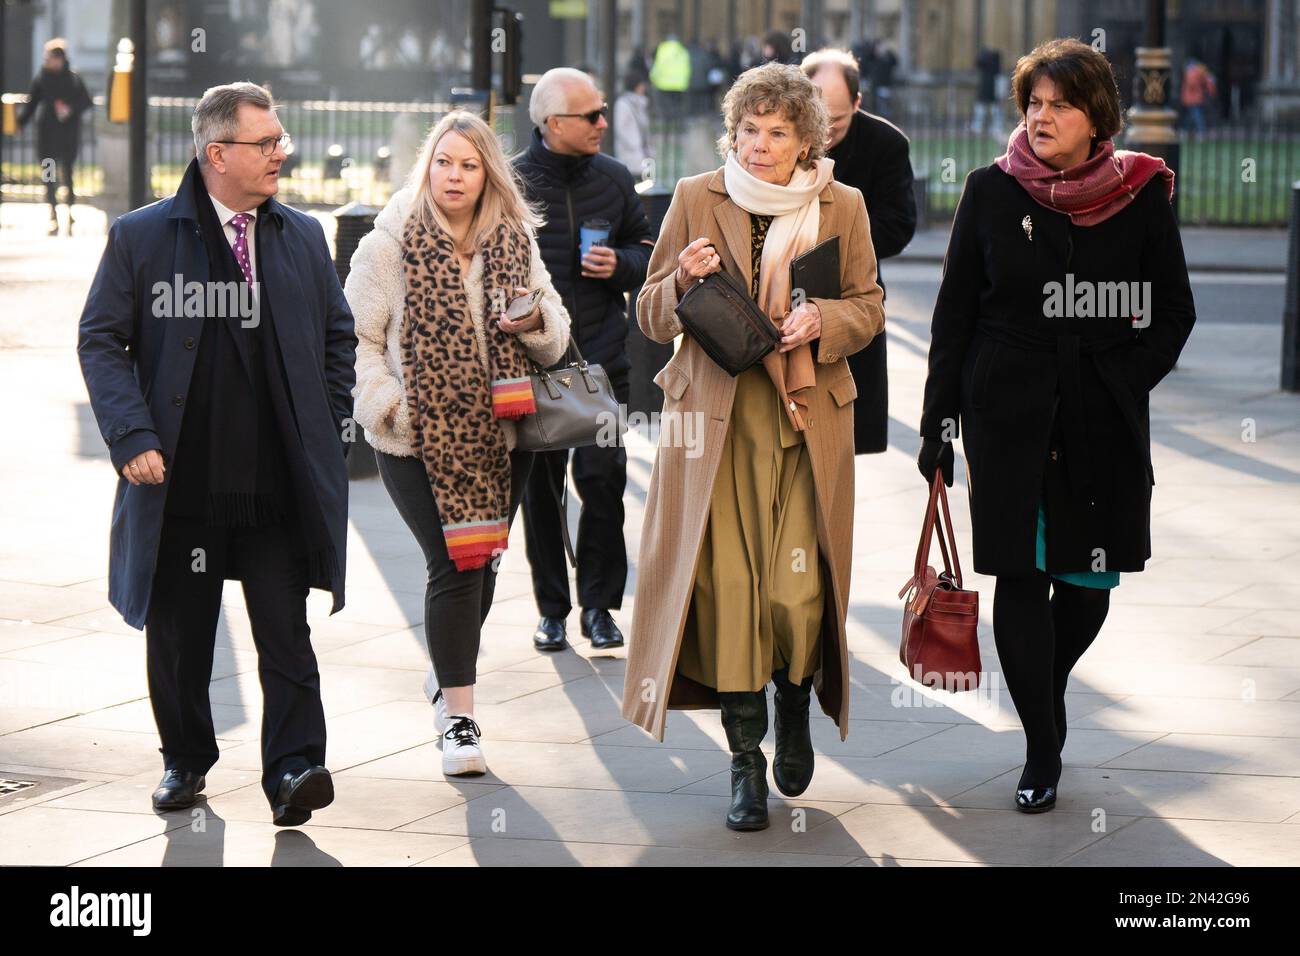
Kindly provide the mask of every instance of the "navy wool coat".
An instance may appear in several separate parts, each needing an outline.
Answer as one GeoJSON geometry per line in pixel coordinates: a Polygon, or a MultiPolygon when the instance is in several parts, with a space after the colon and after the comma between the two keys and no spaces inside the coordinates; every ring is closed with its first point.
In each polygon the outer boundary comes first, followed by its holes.
{"type": "MultiPolygon", "coordinates": [[[[199,227],[193,191],[187,176],[176,195],[124,215],[114,223],[80,321],[78,352],[94,415],[116,472],[144,450],[160,449],[167,467],[163,484],[134,486],[119,476],[111,522],[109,600],[130,626],[143,629],[148,611],[170,476],[204,318],[171,315],[155,291],[157,285],[208,281],[209,266],[199,227]]],[[[332,614],[343,608],[348,492],[345,458],[351,423],[356,341],[352,315],[343,294],[318,221],[271,198],[260,207],[256,232],[258,281],[270,309],[311,480],[338,560],[336,577],[327,584],[333,596],[332,614]]]]}

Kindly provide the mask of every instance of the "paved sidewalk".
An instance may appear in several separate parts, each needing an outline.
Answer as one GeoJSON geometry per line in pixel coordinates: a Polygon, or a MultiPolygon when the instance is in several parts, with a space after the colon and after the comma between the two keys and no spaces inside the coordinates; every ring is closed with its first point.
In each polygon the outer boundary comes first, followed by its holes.
{"type": "MultiPolygon", "coordinates": [[[[850,621],[852,728],[843,743],[828,718],[814,717],[817,775],[803,798],[772,801],[772,828],[742,835],[724,829],[729,762],[716,711],[673,712],[661,745],[619,716],[625,653],[595,654],[570,620],[574,649],[553,656],[534,652],[529,637],[536,618],[518,524],[503,566],[482,649],[477,707],[490,775],[451,783],[442,777],[430,710],[421,695],[423,559],[377,479],[352,483],[347,608],[330,618],[327,596],[313,591],[311,609],[338,797],[296,832],[274,828],[258,784],[260,699],[255,656],[239,588],[228,586],[210,692],[223,753],[197,811],[154,815],[148,801],[161,770],[144,671],[144,640],[106,604],[106,546],[114,479],[87,403],[74,350],[77,317],[103,239],[87,212],[84,238],[34,238],[7,205],[0,217],[0,403],[10,414],[0,470],[0,778],[35,784],[0,797],[0,864],[272,865],[680,864],[684,865],[1291,864],[1300,862],[1300,583],[1300,397],[1277,391],[1278,323],[1200,324],[1177,370],[1153,395],[1155,557],[1141,575],[1126,575],[1100,639],[1075,671],[1067,698],[1071,724],[1058,809],[1033,817],[1011,808],[1024,742],[1006,694],[953,696],[914,689],[896,661],[900,586],[909,573],[926,492],[913,461],[936,268],[894,265],[890,274],[891,448],[859,461],[850,621]]],[[[652,457],[647,441],[631,436],[626,534],[634,558],[652,457]]],[[[981,642],[991,685],[1001,681],[990,628],[992,580],[971,575],[982,595],[981,642]]],[[[964,564],[971,562],[962,468],[952,494],[964,564]]],[[[634,580],[618,619],[629,628],[634,580]]]]}

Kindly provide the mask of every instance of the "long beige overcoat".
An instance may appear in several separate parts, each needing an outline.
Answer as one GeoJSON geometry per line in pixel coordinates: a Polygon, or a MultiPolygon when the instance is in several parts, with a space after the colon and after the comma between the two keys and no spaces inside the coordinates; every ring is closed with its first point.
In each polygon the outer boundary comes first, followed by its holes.
{"type": "MultiPolygon", "coordinates": [[[[637,585],[623,700],[623,716],[663,741],[667,709],[718,708],[717,691],[675,673],[716,474],[735,395],[735,380],[714,363],[688,334],[655,379],[665,393],[659,443],[647,497],[637,572],[637,585]],[[682,430],[670,427],[673,415],[701,413],[702,441],[681,441],[682,430]]],[[[845,357],[865,347],[884,327],[882,297],[865,203],[859,190],[831,180],[820,194],[818,243],[838,234],[841,248],[841,299],[814,299],[823,318],[816,365],[816,386],[809,402],[807,440],[816,492],[818,542],[827,583],[820,666],[813,679],[820,708],[837,722],[843,738],[847,736],[849,704],[848,661],[845,627],[851,566],[854,498],[853,405],[857,392],[845,357]]],[[[661,229],[637,303],[638,325],[651,340],[668,344],[684,331],[674,312],[678,299],[673,281],[680,250],[699,236],[712,239],[725,269],[749,289],[751,276],[750,215],[727,197],[722,169],[680,180],[661,229]]]]}

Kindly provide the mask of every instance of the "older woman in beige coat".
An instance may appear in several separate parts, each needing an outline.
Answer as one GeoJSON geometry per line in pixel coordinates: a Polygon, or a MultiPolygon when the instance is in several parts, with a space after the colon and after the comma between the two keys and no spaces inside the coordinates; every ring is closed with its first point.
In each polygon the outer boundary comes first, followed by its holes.
{"type": "Polygon", "coordinates": [[[811,691],[846,737],[849,681],[845,626],[850,575],[854,501],[853,404],[857,392],[845,357],[865,347],[883,329],[884,317],[867,213],[860,191],[834,182],[824,150],[829,120],[816,88],[796,67],[769,63],[742,74],[724,100],[723,168],[679,181],[637,303],[638,323],[649,338],[667,344],[682,335],[679,349],[655,380],[665,392],[665,421],[692,415],[705,431],[700,455],[673,440],[687,430],[662,429],[646,505],[623,707],[624,716],[662,740],[667,709],[719,708],[732,756],[732,802],[725,822],[732,830],[767,827],[766,759],[759,747],[768,727],[766,684],[776,682],[774,780],[783,794],[798,795],[812,779],[813,755],[808,723],[811,691]],[[674,309],[690,284],[723,269],[743,284],[782,333],[780,345],[760,364],[732,378],[683,329],[674,309]],[[789,287],[789,260],[834,235],[840,242],[840,297],[807,299],[789,287]]]}

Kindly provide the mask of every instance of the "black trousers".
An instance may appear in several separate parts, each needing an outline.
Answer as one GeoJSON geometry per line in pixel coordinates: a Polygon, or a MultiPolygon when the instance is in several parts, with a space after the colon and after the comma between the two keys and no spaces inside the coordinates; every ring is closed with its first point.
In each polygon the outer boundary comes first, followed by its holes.
{"type": "Polygon", "coordinates": [[[620,609],[628,572],[623,528],[627,457],[624,446],[611,447],[590,446],[571,451],[537,453],[523,500],[527,552],[538,610],[542,616],[565,618],[572,608],[560,513],[555,494],[561,489],[571,453],[573,483],[582,504],[575,547],[578,597],[581,608],[620,609]]]}
{"type": "Polygon", "coordinates": [[[258,672],[263,694],[261,738],[264,792],[271,801],[283,775],[325,763],[326,732],[317,663],[310,641],[306,612],[308,588],[306,555],[294,523],[255,528],[212,527],[194,519],[168,515],[164,520],[146,628],[147,668],[151,702],[161,740],[165,768],[206,773],[219,759],[209,697],[217,622],[225,579],[241,580],[258,659],[258,672]]]}
{"type": "Polygon", "coordinates": [[[51,208],[51,214],[55,212],[58,186],[60,182],[66,187],[66,203],[70,207],[76,203],[76,198],[73,183],[73,168],[75,161],[75,153],[48,157],[55,163],[57,174],[57,179],[51,175],[45,182],[46,187],[47,203],[51,208]]]}
{"type": "MultiPolygon", "coordinates": [[[[413,457],[392,456],[375,450],[378,469],[386,489],[424,554],[427,572],[424,621],[427,647],[440,687],[461,687],[476,684],[476,663],[480,645],[481,629],[492,606],[498,561],[489,561],[481,568],[460,572],[448,555],[438,508],[423,461],[413,457]]],[[[511,525],[521,499],[533,456],[529,452],[511,452],[511,488],[508,521],[511,525]]]]}

